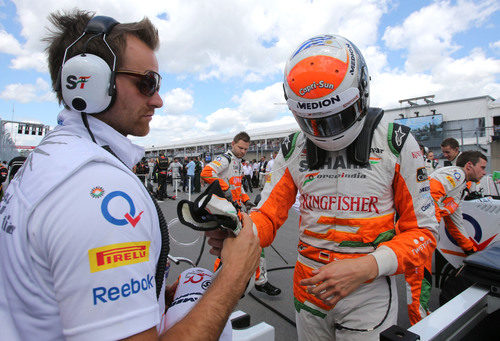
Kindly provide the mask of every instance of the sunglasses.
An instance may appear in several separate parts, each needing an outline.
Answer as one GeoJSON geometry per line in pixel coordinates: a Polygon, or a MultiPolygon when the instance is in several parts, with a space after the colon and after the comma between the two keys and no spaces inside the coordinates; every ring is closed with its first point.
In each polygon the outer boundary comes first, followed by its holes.
{"type": "Polygon", "coordinates": [[[141,94],[150,97],[154,95],[160,89],[161,77],[157,72],[153,71],[146,71],[143,73],[135,72],[133,71],[120,70],[114,72],[118,74],[123,74],[136,77],[140,79],[136,85],[141,94]]]}

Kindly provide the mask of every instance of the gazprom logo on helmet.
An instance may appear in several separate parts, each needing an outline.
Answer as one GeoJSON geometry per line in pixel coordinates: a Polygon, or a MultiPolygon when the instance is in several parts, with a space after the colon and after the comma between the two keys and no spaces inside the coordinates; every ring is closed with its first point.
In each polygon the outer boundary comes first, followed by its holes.
{"type": "Polygon", "coordinates": [[[332,105],[337,102],[341,101],[339,94],[335,96],[319,101],[315,102],[297,102],[297,109],[308,110],[312,110],[326,108],[332,105]]]}

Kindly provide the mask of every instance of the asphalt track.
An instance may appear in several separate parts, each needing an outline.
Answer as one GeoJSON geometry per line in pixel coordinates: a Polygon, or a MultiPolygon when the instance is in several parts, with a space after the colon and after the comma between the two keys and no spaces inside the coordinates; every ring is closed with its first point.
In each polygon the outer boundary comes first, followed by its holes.
{"type": "MultiPolygon", "coordinates": [[[[298,228],[298,213],[291,209],[286,223],[279,229],[273,245],[288,264],[271,248],[265,248],[267,262],[269,282],[278,287],[282,290],[281,294],[275,297],[268,296],[253,289],[251,293],[278,311],[289,319],[295,321],[292,284],[293,270],[289,269],[271,271],[271,269],[294,265],[297,256],[298,228]]],[[[277,314],[268,309],[248,295],[241,299],[236,308],[249,314],[251,318],[251,326],[263,321],[275,327],[275,341],[293,341],[297,339],[295,327],[277,314]]],[[[178,223],[170,224],[169,229],[171,237],[170,242],[170,254],[177,257],[185,257],[190,259],[194,262],[198,257],[202,246],[202,234],[178,223]]],[[[398,319],[398,325],[405,328],[410,326],[407,313],[406,302],[406,290],[403,279],[400,274],[397,278],[399,308],[398,319]]],[[[177,217],[177,205],[180,199],[188,199],[188,193],[178,192],[177,201],[167,199],[159,204],[168,223],[177,217]]],[[[181,262],[179,265],[172,264],[166,284],[172,284],[182,271],[191,266],[181,262]]],[[[200,260],[199,266],[207,269],[212,270],[215,257],[209,254],[207,244],[200,260]]],[[[430,304],[431,311],[438,308],[438,290],[433,288],[430,304]]],[[[254,189],[254,193],[249,193],[252,201],[259,191],[254,189]]],[[[170,184],[167,189],[169,195],[173,194],[170,184]]],[[[199,194],[193,194],[192,201],[199,194]]]]}

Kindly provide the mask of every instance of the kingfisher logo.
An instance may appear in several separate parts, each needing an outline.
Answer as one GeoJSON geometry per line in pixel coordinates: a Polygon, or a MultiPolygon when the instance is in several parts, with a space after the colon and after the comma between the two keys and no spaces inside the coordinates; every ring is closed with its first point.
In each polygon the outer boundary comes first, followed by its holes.
{"type": "Polygon", "coordinates": [[[303,184],[303,186],[307,183],[312,181],[316,179],[316,177],[319,173],[320,172],[316,172],[314,173],[310,173],[305,175],[305,179],[306,179],[303,184]]]}
{"type": "MultiPolygon", "coordinates": [[[[105,219],[109,222],[114,225],[120,226],[124,226],[130,223],[134,228],[140,220],[141,216],[144,211],[141,211],[136,217],[136,209],[134,204],[130,196],[124,192],[120,191],[115,191],[108,194],[103,200],[101,206],[101,211],[105,219]],[[112,201],[114,204],[119,200],[118,198],[124,199],[127,203],[129,207],[128,211],[123,215],[124,219],[120,219],[116,217],[111,214],[109,208],[112,201]]],[[[111,206],[116,210],[116,205],[111,206]]]]}
{"type": "Polygon", "coordinates": [[[91,273],[97,272],[101,271],[126,265],[135,264],[149,261],[149,253],[150,241],[144,241],[140,242],[134,242],[114,244],[92,249],[88,251],[90,269],[91,273]]]}
{"type": "Polygon", "coordinates": [[[75,89],[80,83],[80,89],[84,89],[85,83],[92,77],[90,76],[83,76],[77,77],[74,75],[69,75],[67,78],[67,83],[66,85],[67,89],[71,90],[75,89]]]}

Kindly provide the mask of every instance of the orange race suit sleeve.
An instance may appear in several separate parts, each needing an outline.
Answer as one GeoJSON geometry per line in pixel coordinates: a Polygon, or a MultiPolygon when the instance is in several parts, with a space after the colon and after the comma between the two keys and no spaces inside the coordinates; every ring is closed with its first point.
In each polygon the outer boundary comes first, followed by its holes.
{"type": "Polygon", "coordinates": [[[436,214],[439,220],[443,218],[447,231],[462,249],[467,252],[472,251],[478,251],[464,227],[462,213],[460,206],[470,187],[471,183],[466,181],[465,174],[461,168],[456,166],[442,167],[433,173],[430,180],[431,194],[434,200],[436,207],[436,214]]]}

